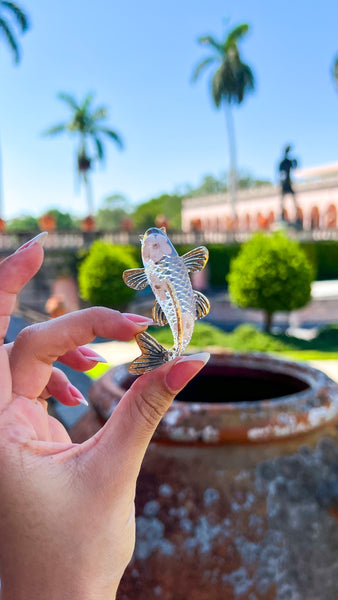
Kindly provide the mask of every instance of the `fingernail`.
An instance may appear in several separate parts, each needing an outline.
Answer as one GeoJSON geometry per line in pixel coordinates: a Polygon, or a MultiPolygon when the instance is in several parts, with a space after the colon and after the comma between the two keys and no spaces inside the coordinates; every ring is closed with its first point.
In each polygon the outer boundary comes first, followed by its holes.
{"type": "Polygon", "coordinates": [[[84,347],[79,347],[78,349],[84,357],[84,358],[97,362],[103,363],[107,363],[107,360],[103,357],[94,351],[88,348],[83,346],[84,347]]]}
{"type": "Polygon", "coordinates": [[[154,325],[154,323],[153,319],[144,316],[131,313],[123,313],[123,316],[134,323],[140,325],[154,325]]]}
{"type": "Polygon", "coordinates": [[[70,394],[73,398],[75,400],[79,403],[80,403],[86,406],[89,406],[88,402],[77,388],[71,384],[68,385],[68,390],[70,394]]]}
{"type": "Polygon", "coordinates": [[[37,243],[42,247],[43,247],[48,235],[48,232],[42,232],[27,242],[19,248],[18,248],[16,252],[18,252],[31,246],[36,243],[37,243]]]}
{"type": "Polygon", "coordinates": [[[166,377],[166,383],[168,387],[172,392],[176,392],[182,389],[203,367],[208,361],[210,357],[210,353],[204,352],[195,354],[184,356],[175,362],[166,377]]]}

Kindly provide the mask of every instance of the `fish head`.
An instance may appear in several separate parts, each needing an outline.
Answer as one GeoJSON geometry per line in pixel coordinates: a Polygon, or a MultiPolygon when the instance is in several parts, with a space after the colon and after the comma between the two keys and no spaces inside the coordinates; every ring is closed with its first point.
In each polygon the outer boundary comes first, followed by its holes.
{"type": "Polygon", "coordinates": [[[157,263],[165,256],[176,256],[177,252],[167,236],[164,228],[161,229],[153,227],[146,231],[141,241],[141,249],[143,264],[146,265],[150,261],[157,263]]]}

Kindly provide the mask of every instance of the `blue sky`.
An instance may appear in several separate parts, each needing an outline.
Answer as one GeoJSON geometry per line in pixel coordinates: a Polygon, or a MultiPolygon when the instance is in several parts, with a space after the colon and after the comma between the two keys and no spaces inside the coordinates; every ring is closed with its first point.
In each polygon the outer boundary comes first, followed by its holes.
{"type": "Polygon", "coordinates": [[[219,174],[228,168],[228,150],[224,114],[213,107],[210,97],[207,74],[194,85],[190,81],[193,68],[205,54],[205,49],[195,42],[198,36],[209,32],[220,37],[224,30],[224,17],[230,17],[230,26],[246,20],[252,28],[241,47],[244,60],[252,66],[256,77],[256,90],[234,114],[237,138],[239,165],[257,176],[274,178],[281,147],[291,141],[302,167],[338,162],[338,94],[334,88],[330,74],[333,58],[338,52],[338,0],[313,3],[303,0],[276,2],[269,0],[183,0],[159,1],[65,0],[50,2],[43,0],[17,0],[31,15],[32,28],[22,39],[23,60],[16,68],[7,48],[0,39],[0,132],[3,168],[4,214],[6,218],[25,213],[38,215],[52,206],[83,216],[86,212],[84,196],[77,192],[74,174],[74,142],[66,136],[52,139],[41,137],[42,130],[67,118],[64,105],[55,97],[58,91],[67,91],[80,98],[90,91],[96,92],[97,103],[106,105],[109,111],[109,124],[121,134],[125,142],[125,150],[121,153],[109,144],[105,169],[98,168],[93,175],[95,206],[99,207],[104,197],[113,193],[123,193],[135,204],[186,183],[197,184],[205,173],[219,174]]]}

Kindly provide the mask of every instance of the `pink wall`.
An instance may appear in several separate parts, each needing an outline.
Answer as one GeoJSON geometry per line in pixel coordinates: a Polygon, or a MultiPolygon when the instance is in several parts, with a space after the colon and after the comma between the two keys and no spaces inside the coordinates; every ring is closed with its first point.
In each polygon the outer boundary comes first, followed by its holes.
{"type": "MultiPolygon", "coordinates": [[[[232,221],[232,210],[228,194],[211,195],[206,197],[190,198],[184,200],[182,211],[182,229],[187,232],[199,227],[205,231],[225,231],[231,229],[245,230],[250,229],[269,229],[273,227],[273,223],[280,220],[281,208],[280,192],[278,186],[267,186],[263,188],[238,191],[236,207],[238,220],[237,224],[232,221]]],[[[301,182],[294,185],[297,203],[303,219],[303,226],[306,230],[317,228],[317,223],[320,228],[337,228],[338,192],[338,174],[333,177],[301,182]]],[[[289,221],[294,221],[296,216],[292,196],[285,196],[285,206],[289,221]]]]}

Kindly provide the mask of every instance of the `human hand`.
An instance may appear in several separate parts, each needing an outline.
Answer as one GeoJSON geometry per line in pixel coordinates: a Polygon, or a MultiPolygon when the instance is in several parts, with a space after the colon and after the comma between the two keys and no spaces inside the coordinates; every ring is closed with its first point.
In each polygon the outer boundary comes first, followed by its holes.
{"type": "MultiPolygon", "coordinates": [[[[58,359],[80,370],[90,369],[94,360],[86,357],[80,346],[99,336],[128,341],[148,326],[145,320],[135,315],[126,315],[104,308],[92,308],[27,328],[20,333],[14,344],[0,346],[0,372],[2,384],[0,394],[0,572],[2,583],[1,600],[113,600],[124,570],[132,555],[135,534],[134,513],[134,499],[136,480],[145,451],[157,425],[178,391],[202,368],[209,355],[204,354],[179,358],[139,378],[124,396],[106,425],[94,436],[82,444],[73,444],[63,426],[47,413],[46,397],[52,394],[65,404],[74,404],[80,401],[64,374],[53,369],[53,362],[58,359]]],[[[0,263],[0,338],[4,339],[17,294],[23,286],[37,271],[43,261],[43,251],[39,243],[32,243],[0,263]]]]}

